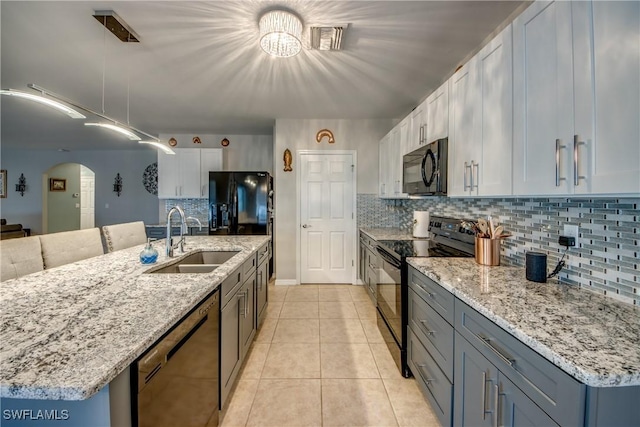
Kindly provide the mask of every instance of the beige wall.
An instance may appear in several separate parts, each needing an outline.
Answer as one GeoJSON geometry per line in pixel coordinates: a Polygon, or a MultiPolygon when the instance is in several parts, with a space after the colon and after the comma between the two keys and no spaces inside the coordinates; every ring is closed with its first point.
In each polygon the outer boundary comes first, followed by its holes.
{"type": "Polygon", "coordinates": [[[76,230],[80,229],[80,208],[75,206],[80,203],[80,198],[72,197],[80,192],[80,187],[81,165],[76,163],[67,163],[58,165],[48,171],[48,178],[66,179],[66,187],[65,191],[50,191],[47,187],[47,213],[48,233],[76,230]]]}
{"type": "Polygon", "coordinates": [[[296,255],[299,251],[296,233],[298,225],[296,221],[298,202],[296,193],[297,177],[296,153],[300,150],[355,150],[357,154],[357,194],[377,194],[378,184],[378,149],[379,141],[393,126],[394,121],[385,119],[365,120],[277,119],[274,132],[274,149],[273,153],[274,163],[275,211],[275,270],[277,283],[289,283],[296,280],[296,255]],[[315,138],[318,131],[325,128],[331,130],[335,138],[335,144],[328,144],[326,137],[319,145],[315,138]],[[292,172],[283,172],[283,153],[287,147],[293,154],[292,172]]]}

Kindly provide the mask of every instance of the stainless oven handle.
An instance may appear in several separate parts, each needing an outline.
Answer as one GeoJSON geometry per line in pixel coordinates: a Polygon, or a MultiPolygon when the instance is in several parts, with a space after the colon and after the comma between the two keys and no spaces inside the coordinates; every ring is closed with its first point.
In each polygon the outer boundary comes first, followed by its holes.
{"type": "Polygon", "coordinates": [[[378,245],[377,250],[381,257],[395,268],[400,269],[401,267],[401,262],[399,261],[379,246],[378,245]]]}

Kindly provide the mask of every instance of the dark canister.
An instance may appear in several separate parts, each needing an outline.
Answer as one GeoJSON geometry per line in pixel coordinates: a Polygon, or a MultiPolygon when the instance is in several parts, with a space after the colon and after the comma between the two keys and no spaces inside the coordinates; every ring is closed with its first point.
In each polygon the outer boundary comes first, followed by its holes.
{"type": "Polygon", "coordinates": [[[537,252],[526,252],[526,279],[532,281],[536,282],[545,283],[547,279],[547,256],[545,253],[537,252]]]}

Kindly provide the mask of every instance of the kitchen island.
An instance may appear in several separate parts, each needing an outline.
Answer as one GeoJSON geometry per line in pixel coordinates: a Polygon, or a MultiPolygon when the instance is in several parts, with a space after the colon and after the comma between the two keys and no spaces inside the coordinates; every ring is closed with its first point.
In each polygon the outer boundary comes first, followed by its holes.
{"type": "Polygon", "coordinates": [[[1,304],[0,355],[0,396],[5,407],[6,398],[73,401],[89,399],[107,386],[138,357],[244,262],[256,254],[259,247],[270,240],[270,236],[213,236],[198,237],[188,236],[185,253],[199,250],[218,251],[240,251],[235,256],[210,273],[150,274],[146,272],[177,260],[182,254],[169,258],[164,253],[164,240],[152,243],[160,254],[155,265],[141,265],[138,256],[144,244],[0,283],[1,304]]]}
{"type": "MultiPolygon", "coordinates": [[[[445,373],[453,372],[453,382],[441,381],[448,392],[438,394],[439,381],[426,380],[422,391],[437,404],[448,402],[447,395],[453,398],[453,414],[442,412],[441,418],[447,424],[453,415],[453,425],[474,425],[480,421],[474,418],[479,413],[483,418],[494,413],[473,410],[485,403],[477,401],[478,389],[483,392],[484,402],[492,401],[499,419],[522,416],[535,425],[636,425],[640,420],[640,409],[637,404],[640,398],[640,308],[613,299],[553,280],[548,283],[535,283],[526,280],[524,267],[490,267],[477,264],[473,258],[409,258],[409,284],[415,303],[415,316],[409,315],[410,334],[414,337],[416,352],[424,348],[439,360],[438,365],[445,373]],[[441,338],[450,334],[450,345],[456,348],[444,349],[441,338]],[[494,385],[483,388],[483,380],[494,385]]],[[[422,372],[412,367],[418,381],[422,372]]]]}

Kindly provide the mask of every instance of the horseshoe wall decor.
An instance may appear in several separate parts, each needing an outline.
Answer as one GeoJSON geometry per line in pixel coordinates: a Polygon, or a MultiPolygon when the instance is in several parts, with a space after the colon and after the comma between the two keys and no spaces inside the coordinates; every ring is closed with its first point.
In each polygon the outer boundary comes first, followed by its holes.
{"type": "Polygon", "coordinates": [[[326,129],[319,130],[316,136],[316,140],[319,144],[321,141],[325,136],[328,137],[328,142],[331,144],[335,143],[334,135],[333,134],[330,130],[326,129]]]}

